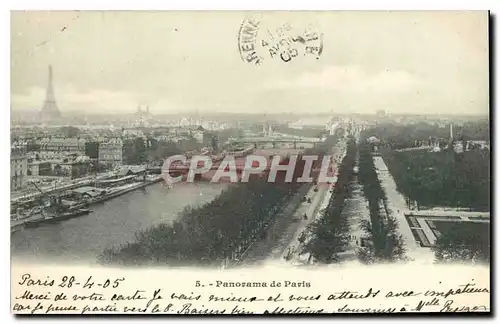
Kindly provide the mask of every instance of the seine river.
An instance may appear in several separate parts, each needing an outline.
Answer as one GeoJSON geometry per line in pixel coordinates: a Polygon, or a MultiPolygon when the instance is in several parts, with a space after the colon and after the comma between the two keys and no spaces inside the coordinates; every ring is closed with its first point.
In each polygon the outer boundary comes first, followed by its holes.
{"type": "Polygon", "coordinates": [[[137,231],[146,229],[160,223],[171,223],[178,217],[178,213],[188,206],[198,206],[209,202],[221,193],[228,184],[196,183],[177,183],[174,188],[169,189],[161,182],[123,195],[99,204],[91,206],[92,214],[64,221],[57,224],[42,225],[36,228],[26,229],[11,234],[11,256],[13,260],[48,262],[95,263],[99,254],[105,249],[119,245],[134,240],[137,231]]]}

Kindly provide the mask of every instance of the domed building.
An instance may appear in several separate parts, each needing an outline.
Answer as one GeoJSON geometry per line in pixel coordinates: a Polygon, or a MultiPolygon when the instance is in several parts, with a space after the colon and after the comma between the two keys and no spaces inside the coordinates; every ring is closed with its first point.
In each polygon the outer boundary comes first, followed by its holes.
{"type": "Polygon", "coordinates": [[[372,151],[374,152],[378,152],[379,146],[381,142],[380,139],[374,136],[370,136],[366,141],[372,146],[372,151]]]}
{"type": "Polygon", "coordinates": [[[374,136],[372,136],[368,138],[367,141],[368,143],[373,144],[379,144],[381,142],[380,139],[374,136]]]}

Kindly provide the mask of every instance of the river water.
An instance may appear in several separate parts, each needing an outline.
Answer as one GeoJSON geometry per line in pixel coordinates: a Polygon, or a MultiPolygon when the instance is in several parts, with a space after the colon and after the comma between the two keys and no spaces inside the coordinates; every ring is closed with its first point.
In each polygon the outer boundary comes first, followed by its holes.
{"type": "Polygon", "coordinates": [[[146,229],[160,223],[171,223],[178,217],[178,213],[188,206],[196,207],[209,202],[221,193],[228,184],[217,184],[201,182],[193,183],[178,183],[170,190],[161,182],[128,193],[99,204],[91,206],[92,213],[87,215],[53,224],[40,225],[36,228],[25,229],[11,234],[11,256],[13,260],[44,262],[96,263],[98,255],[105,249],[120,245],[134,240],[137,231],[146,229]]]}

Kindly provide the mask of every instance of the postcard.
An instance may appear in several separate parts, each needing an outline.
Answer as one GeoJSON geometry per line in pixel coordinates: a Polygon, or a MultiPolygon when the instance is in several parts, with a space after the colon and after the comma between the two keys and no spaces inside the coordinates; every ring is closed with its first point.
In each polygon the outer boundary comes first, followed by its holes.
{"type": "Polygon", "coordinates": [[[491,205],[489,67],[489,12],[481,11],[11,11],[10,217],[11,287],[11,313],[34,315],[57,314],[88,315],[145,314],[168,315],[305,315],[490,312],[491,205]]]}

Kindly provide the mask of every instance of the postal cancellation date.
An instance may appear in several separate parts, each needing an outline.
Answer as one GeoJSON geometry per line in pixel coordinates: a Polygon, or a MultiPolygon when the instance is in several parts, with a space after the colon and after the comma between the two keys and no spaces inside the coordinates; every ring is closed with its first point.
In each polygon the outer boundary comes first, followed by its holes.
{"type": "Polygon", "coordinates": [[[238,35],[238,47],[241,58],[244,62],[257,65],[261,65],[264,61],[271,60],[287,63],[302,59],[319,59],[323,50],[323,35],[318,28],[312,24],[282,22],[278,22],[256,16],[249,16],[244,19],[241,25],[238,35]]]}

